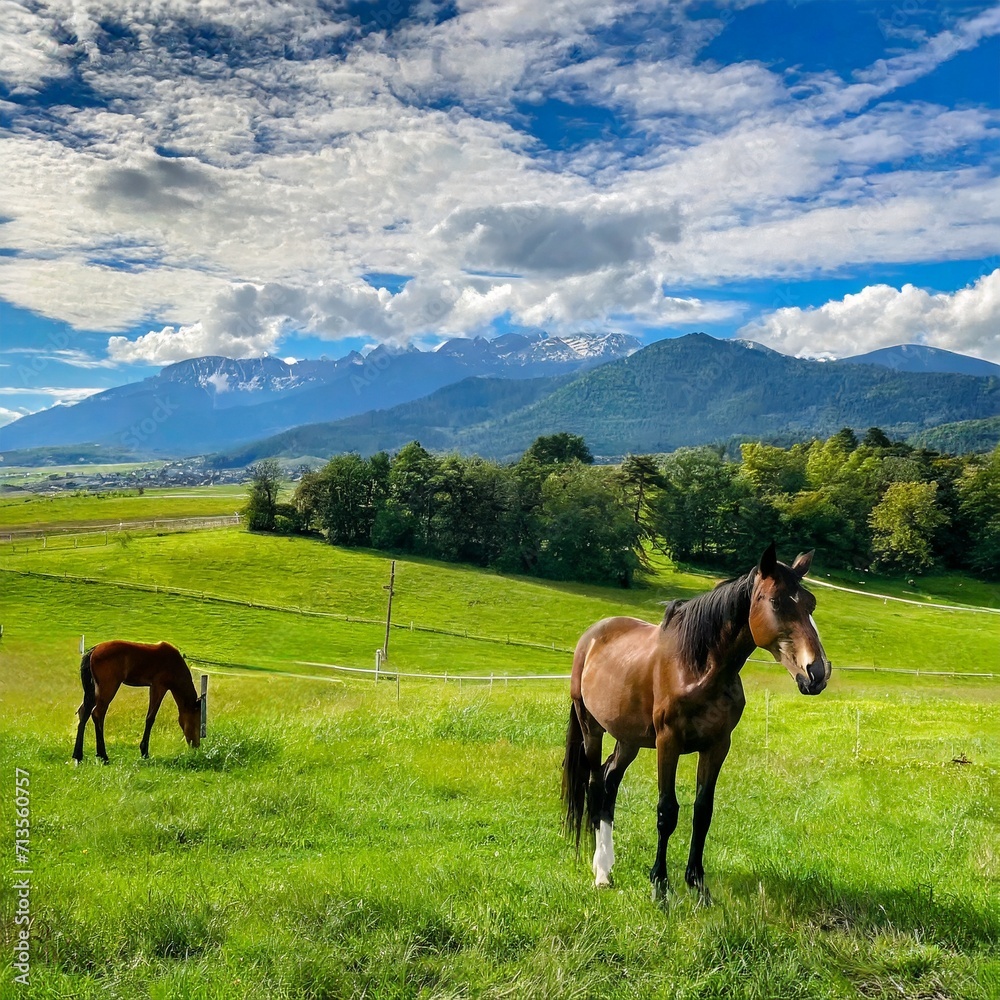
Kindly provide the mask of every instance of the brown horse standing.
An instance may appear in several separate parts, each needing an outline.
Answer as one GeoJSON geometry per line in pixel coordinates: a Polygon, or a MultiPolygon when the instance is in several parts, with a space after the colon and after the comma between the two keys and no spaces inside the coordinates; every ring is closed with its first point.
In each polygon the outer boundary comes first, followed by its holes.
{"type": "Polygon", "coordinates": [[[78,711],[79,723],[73,757],[77,762],[82,761],[85,729],[89,718],[93,718],[96,734],[96,755],[108,763],[104,737],[104,720],[109,706],[121,685],[151,688],[144,734],[140,746],[141,755],[147,758],[150,732],[162,701],[168,691],[173,695],[179,710],[178,721],[188,743],[195,748],[200,745],[201,707],[189,669],[179,651],[169,643],[147,644],[115,640],[97,644],[84,654],[81,661],[81,677],[84,699],[78,711]]]}
{"type": "Polygon", "coordinates": [[[579,846],[584,813],[597,840],[593,863],[596,885],[609,885],[614,856],[612,834],[616,795],[625,770],[643,748],[656,748],[659,796],[657,810],[657,850],[650,875],[654,899],[662,899],[670,888],[666,868],[666,844],[677,823],[676,772],[680,754],[699,753],[692,837],[685,881],[709,899],[704,883],[703,850],[712,815],[716,782],[745,703],[739,671],[756,647],[767,649],[793,675],[802,694],[818,694],[825,688],[831,669],[812,618],[816,598],[799,584],[810,568],[813,552],[799,556],[790,568],[777,560],[773,543],[752,571],[688,602],[670,602],[660,626],[628,617],[609,618],[592,625],[580,639],[575,652],[571,684],[572,700],[564,761],[563,788],[567,824],[579,846]],[[618,742],[602,767],[602,740],[605,731],[618,742]]]}

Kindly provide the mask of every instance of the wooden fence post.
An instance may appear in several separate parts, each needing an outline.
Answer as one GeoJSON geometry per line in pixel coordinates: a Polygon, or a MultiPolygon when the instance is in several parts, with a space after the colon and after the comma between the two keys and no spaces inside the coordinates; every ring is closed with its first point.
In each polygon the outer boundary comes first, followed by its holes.
{"type": "Polygon", "coordinates": [[[201,714],[200,735],[203,740],[207,733],[207,704],[208,674],[202,674],[200,680],[201,691],[200,702],[201,714]]]}

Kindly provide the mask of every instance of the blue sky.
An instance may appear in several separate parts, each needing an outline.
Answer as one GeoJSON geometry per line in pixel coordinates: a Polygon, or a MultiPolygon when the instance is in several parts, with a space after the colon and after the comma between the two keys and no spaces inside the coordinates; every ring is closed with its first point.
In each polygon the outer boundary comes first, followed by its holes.
{"type": "Polygon", "coordinates": [[[430,347],[446,338],[528,327],[562,332],[624,330],[650,341],[697,330],[754,339],[791,354],[836,358],[908,341],[1000,359],[1000,5],[989,1],[922,4],[905,0],[754,0],[656,3],[580,0],[439,3],[392,0],[383,3],[115,0],[96,5],[42,0],[9,9],[0,37],[0,421],[152,374],[163,365],[204,354],[328,357],[382,342],[430,347]]]}

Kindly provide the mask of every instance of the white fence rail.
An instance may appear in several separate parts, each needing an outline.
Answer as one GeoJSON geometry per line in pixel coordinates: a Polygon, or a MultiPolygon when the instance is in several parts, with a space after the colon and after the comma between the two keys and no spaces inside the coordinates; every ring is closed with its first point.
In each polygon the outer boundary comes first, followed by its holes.
{"type": "Polygon", "coordinates": [[[29,550],[48,549],[50,541],[59,543],[58,548],[69,547],[61,543],[69,539],[98,538],[103,540],[92,544],[108,544],[114,540],[114,533],[162,529],[177,532],[212,529],[240,525],[240,514],[227,515],[195,516],[183,518],[160,518],[142,521],[124,521],[81,525],[49,526],[43,530],[29,529],[0,528],[0,545],[9,544],[13,546],[34,542],[41,542],[40,546],[29,550]]]}

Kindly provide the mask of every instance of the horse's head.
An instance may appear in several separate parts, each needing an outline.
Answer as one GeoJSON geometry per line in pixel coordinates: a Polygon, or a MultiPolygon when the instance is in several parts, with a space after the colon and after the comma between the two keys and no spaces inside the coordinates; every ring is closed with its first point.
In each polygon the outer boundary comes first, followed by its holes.
{"type": "Polygon", "coordinates": [[[180,708],[178,721],[189,746],[197,748],[200,744],[201,730],[201,699],[197,698],[192,708],[180,708]]]}
{"type": "Polygon", "coordinates": [[[754,583],[749,621],[751,633],[757,646],[767,650],[789,671],[803,694],[817,695],[824,689],[831,674],[831,664],[825,653],[812,617],[816,604],[814,596],[799,583],[810,568],[813,552],[799,555],[790,568],[777,560],[773,542],[761,558],[754,583]]]}

